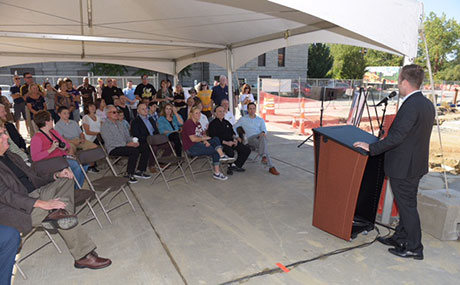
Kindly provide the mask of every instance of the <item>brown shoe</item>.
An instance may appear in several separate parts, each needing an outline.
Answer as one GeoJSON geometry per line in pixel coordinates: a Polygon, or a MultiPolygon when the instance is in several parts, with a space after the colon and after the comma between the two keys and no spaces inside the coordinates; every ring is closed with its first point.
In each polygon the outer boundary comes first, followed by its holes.
{"type": "Polygon", "coordinates": [[[112,263],[110,259],[99,257],[95,251],[93,251],[84,257],[80,259],[75,261],[74,266],[76,268],[81,269],[85,268],[92,269],[101,269],[110,266],[112,263]]]}
{"type": "Polygon", "coordinates": [[[157,171],[158,170],[154,167],[149,167],[149,172],[152,173],[156,173],[157,171]]]}
{"type": "Polygon", "coordinates": [[[265,155],[263,158],[262,156],[261,163],[263,164],[267,164],[268,162],[267,158],[265,155]]]}
{"type": "Polygon", "coordinates": [[[275,167],[270,167],[269,169],[269,173],[273,174],[274,175],[279,175],[280,174],[276,169],[275,167]]]}
{"type": "Polygon", "coordinates": [[[70,229],[74,227],[78,224],[78,220],[76,215],[72,214],[72,215],[68,213],[65,209],[59,209],[54,211],[53,211],[42,221],[42,225],[45,229],[50,230],[61,229],[66,230],[70,229]]]}

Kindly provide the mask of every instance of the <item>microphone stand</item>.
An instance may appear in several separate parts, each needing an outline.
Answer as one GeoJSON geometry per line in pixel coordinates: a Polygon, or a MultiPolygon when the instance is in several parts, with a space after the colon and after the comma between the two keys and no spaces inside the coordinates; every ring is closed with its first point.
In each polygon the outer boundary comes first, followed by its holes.
{"type": "MultiPolygon", "coordinates": [[[[323,124],[323,120],[324,104],[324,98],[326,94],[326,87],[324,87],[323,90],[324,90],[322,95],[321,98],[320,116],[320,126],[321,128],[323,124]]],[[[299,148],[309,140],[313,137],[313,134],[312,134],[309,136],[302,142],[297,146],[299,148]]]]}
{"type": "Polygon", "coordinates": [[[385,116],[388,103],[388,101],[387,99],[384,103],[384,105],[382,117],[379,127],[379,132],[378,137],[379,139],[383,136],[385,131],[384,130],[383,128],[385,116]]]}

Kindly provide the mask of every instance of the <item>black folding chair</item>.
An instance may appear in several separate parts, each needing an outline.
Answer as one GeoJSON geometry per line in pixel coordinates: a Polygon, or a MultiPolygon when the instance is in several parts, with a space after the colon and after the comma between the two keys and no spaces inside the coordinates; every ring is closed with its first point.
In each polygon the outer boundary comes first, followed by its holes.
{"type": "Polygon", "coordinates": [[[98,203],[102,209],[109,222],[112,223],[108,213],[128,203],[129,203],[133,211],[136,212],[133,204],[127,193],[126,188],[127,186],[132,192],[132,190],[128,182],[129,178],[118,176],[110,160],[101,147],[96,148],[82,151],[77,154],[77,160],[81,169],[90,188],[95,194],[96,200],[93,204],[93,206],[98,203]],[[105,159],[114,176],[104,176],[95,180],[91,180],[87,173],[83,171],[83,164],[90,164],[101,159],[105,159]],[[123,202],[109,208],[111,201],[122,192],[127,199],[123,202]],[[101,202],[105,197],[108,201],[105,205],[101,202]],[[113,193],[110,198],[108,193],[113,193]]]}
{"type": "Polygon", "coordinates": [[[147,142],[149,146],[150,151],[155,161],[155,163],[159,170],[159,172],[152,181],[152,185],[157,178],[161,175],[168,189],[170,189],[168,182],[183,177],[187,183],[188,183],[182,164],[186,159],[177,156],[167,136],[163,134],[158,134],[147,137],[147,142]],[[166,146],[171,149],[172,155],[166,157],[162,156],[158,157],[155,153],[153,147],[159,147],[161,146],[166,146]],[[181,171],[182,175],[171,177],[178,169],[181,171]],[[165,172],[168,168],[170,174],[166,178],[165,172]]]}

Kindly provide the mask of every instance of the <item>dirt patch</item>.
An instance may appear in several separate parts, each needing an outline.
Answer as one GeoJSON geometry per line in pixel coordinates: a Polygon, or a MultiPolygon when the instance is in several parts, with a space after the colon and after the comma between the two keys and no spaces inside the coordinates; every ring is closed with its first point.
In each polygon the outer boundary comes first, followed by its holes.
{"type": "MultiPolygon", "coordinates": [[[[444,164],[447,171],[453,174],[460,174],[460,114],[456,113],[446,113],[448,114],[439,116],[440,122],[442,122],[440,126],[442,143],[444,155],[444,164]]],[[[442,161],[438,130],[435,125],[431,138],[430,149],[430,167],[434,171],[442,172],[442,161]]]]}

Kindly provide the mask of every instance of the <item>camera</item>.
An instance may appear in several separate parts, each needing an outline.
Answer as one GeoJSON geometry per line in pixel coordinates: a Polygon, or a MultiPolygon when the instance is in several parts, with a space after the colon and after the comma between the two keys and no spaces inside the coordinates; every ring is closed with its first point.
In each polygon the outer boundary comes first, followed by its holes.
{"type": "Polygon", "coordinates": [[[58,146],[58,148],[63,149],[67,148],[66,147],[66,144],[64,143],[65,142],[59,141],[58,146]]]}

